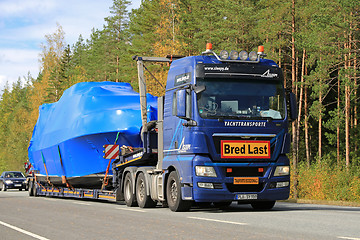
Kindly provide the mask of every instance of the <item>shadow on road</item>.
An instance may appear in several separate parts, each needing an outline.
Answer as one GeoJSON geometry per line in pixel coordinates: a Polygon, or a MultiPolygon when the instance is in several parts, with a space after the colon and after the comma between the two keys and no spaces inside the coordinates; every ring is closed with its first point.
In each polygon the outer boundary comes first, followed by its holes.
{"type": "Polygon", "coordinates": [[[205,207],[201,206],[197,206],[193,207],[190,211],[195,212],[203,212],[220,213],[225,212],[229,213],[234,212],[238,213],[241,212],[279,212],[300,211],[298,212],[305,211],[341,211],[356,212],[360,213],[360,207],[349,207],[343,206],[323,205],[307,204],[297,203],[287,203],[279,202],[275,205],[273,209],[269,210],[254,210],[250,204],[238,204],[234,201],[231,205],[225,208],[217,208],[213,206],[207,206],[205,207]]]}
{"type": "MultiPolygon", "coordinates": [[[[299,203],[281,202],[277,202],[273,209],[269,210],[254,210],[250,204],[238,204],[234,201],[230,206],[221,208],[217,207],[210,203],[194,204],[190,211],[193,212],[221,213],[242,212],[291,212],[314,211],[334,211],[351,212],[360,213],[360,207],[337,206],[333,205],[325,205],[315,204],[299,203]]],[[[0,199],[19,198],[27,198],[31,199],[36,197],[28,197],[27,191],[11,190],[7,190],[6,192],[0,191],[0,199]]],[[[48,196],[45,198],[60,199],[64,201],[69,200],[75,200],[79,202],[96,202],[106,204],[110,204],[125,205],[125,202],[113,202],[104,200],[84,199],[71,198],[50,197],[48,196]]],[[[156,208],[165,208],[160,204],[158,204],[156,208]]]]}

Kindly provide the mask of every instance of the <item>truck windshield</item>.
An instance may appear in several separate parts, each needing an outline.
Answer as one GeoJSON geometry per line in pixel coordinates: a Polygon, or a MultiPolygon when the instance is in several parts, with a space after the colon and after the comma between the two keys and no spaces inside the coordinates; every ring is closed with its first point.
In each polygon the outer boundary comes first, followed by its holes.
{"type": "Polygon", "coordinates": [[[263,80],[224,79],[219,79],[197,78],[197,86],[205,86],[205,90],[197,94],[198,111],[202,118],[247,119],[284,119],[285,113],[284,90],[281,81],[275,81],[267,79],[263,80]]]}

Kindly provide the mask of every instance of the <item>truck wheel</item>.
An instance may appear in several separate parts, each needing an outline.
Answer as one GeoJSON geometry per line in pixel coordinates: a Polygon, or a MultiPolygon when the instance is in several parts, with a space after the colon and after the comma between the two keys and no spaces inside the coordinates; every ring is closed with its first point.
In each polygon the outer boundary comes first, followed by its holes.
{"type": "Polygon", "coordinates": [[[174,172],[171,172],[168,178],[166,192],[167,198],[167,202],[170,209],[175,212],[185,211],[189,210],[192,204],[192,202],[190,201],[186,201],[182,199],[181,188],[181,186],[179,178],[176,171],[172,171],[174,172]]]}
{"type": "Polygon", "coordinates": [[[32,191],[33,189],[32,193],[33,192],[32,194],[34,194],[31,196],[38,197],[37,189],[37,185],[36,182],[33,182],[32,191]]]}
{"type": "Polygon", "coordinates": [[[124,188],[124,198],[125,202],[128,207],[133,207],[137,206],[135,196],[133,193],[133,184],[132,179],[130,173],[127,173],[126,177],[125,175],[124,188]]]}
{"type": "Polygon", "coordinates": [[[251,203],[251,207],[252,206],[254,210],[271,210],[274,206],[276,202],[277,201],[262,201],[258,202],[255,202],[251,203]]]}
{"type": "Polygon", "coordinates": [[[31,182],[30,180],[28,188],[28,192],[29,196],[34,196],[33,189],[34,186],[32,185],[34,185],[32,180],[31,182]]]}
{"type": "Polygon", "coordinates": [[[150,198],[152,197],[150,196],[148,196],[146,192],[147,188],[146,181],[144,173],[140,173],[137,179],[136,184],[136,199],[138,204],[140,208],[152,208],[156,206],[158,204],[150,198]]]}

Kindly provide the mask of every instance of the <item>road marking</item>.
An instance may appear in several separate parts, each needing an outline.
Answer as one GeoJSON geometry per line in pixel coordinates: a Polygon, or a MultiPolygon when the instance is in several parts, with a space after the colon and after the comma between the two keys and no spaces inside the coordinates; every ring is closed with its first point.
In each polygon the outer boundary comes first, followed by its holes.
{"type": "Polygon", "coordinates": [[[0,221],[0,224],[7,227],[22,233],[37,239],[42,240],[50,240],[46,238],[33,233],[27,231],[12,225],[8,224],[4,222],[0,221]]]}
{"type": "Polygon", "coordinates": [[[126,208],[121,208],[119,207],[115,209],[130,211],[139,212],[146,212],[146,211],[138,209],[126,208]]]}
{"type": "Polygon", "coordinates": [[[360,238],[346,237],[337,237],[340,239],[354,240],[360,240],[360,238]]]}
{"type": "Polygon", "coordinates": [[[244,223],[236,222],[226,221],[214,219],[203,218],[197,217],[189,217],[187,218],[201,220],[210,221],[224,223],[232,224],[241,225],[249,225],[248,223],[244,223]]]}

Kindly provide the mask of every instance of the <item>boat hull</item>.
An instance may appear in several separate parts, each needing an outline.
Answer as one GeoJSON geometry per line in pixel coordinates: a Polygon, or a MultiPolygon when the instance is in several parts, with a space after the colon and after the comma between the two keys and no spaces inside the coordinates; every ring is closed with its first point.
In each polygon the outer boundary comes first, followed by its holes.
{"type": "MultiPolygon", "coordinates": [[[[34,169],[42,175],[51,178],[57,185],[62,183],[58,180],[64,177],[74,184],[73,187],[90,187],[100,184],[109,165],[109,160],[104,158],[104,144],[116,144],[135,147],[142,147],[140,131],[142,125],[139,95],[133,90],[129,84],[123,83],[104,82],[98,83],[78,83],[66,91],[57,103],[41,105],[39,109],[39,117],[35,127],[28,151],[29,155],[29,160],[32,164],[34,169]]],[[[153,120],[156,115],[156,97],[149,95],[148,100],[149,104],[148,109],[153,110],[148,120],[153,120]]],[[[110,166],[108,174],[112,175],[111,162],[114,160],[110,160],[110,166]]]]}

